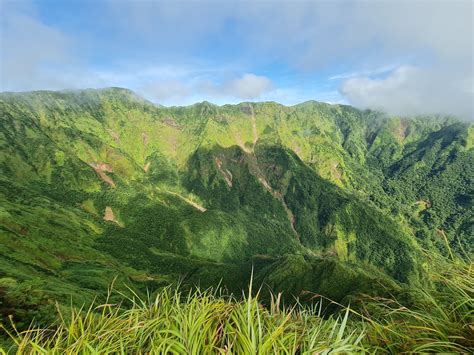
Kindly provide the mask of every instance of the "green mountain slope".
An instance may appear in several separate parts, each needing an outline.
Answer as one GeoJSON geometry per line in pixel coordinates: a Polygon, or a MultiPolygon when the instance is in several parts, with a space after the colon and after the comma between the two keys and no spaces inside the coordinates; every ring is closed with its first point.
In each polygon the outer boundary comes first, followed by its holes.
{"type": "Polygon", "coordinates": [[[55,299],[65,302],[73,295],[78,304],[101,294],[116,275],[120,285],[127,283],[142,291],[180,280],[184,286],[222,284],[237,293],[248,284],[253,264],[256,279],[291,295],[311,290],[341,301],[361,291],[374,294],[401,290],[412,284],[429,282],[423,275],[428,266],[421,250],[447,255],[454,252],[465,258],[473,254],[474,133],[472,125],[447,117],[399,118],[345,106],[308,102],[288,108],[273,102],[218,106],[205,102],[187,107],[159,107],[123,88],[66,92],[1,93],[0,98],[0,194],[2,201],[0,213],[0,310],[5,317],[15,308],[25,320],[35,312],[45,312],[55,299]]]}

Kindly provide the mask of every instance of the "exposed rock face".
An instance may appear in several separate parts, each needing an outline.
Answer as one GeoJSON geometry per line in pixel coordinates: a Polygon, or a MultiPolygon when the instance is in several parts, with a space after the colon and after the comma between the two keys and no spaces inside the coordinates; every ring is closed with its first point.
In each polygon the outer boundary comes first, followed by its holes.
{"type": "Polygon", "coordinates": [[[115,215],[111,207],[110,206],[106,206],[103,218],[103,220],[113,222],[117,224],[119,224],[118,220],[117,220],[115,215]]]}
{"type": "Polygon", "coordinates": [[[94,169],[101,179],[109,185],[115,189],[116,185],[112,178],[105,173],[108,172],[110,173],[114,171],[113,170],[112,168],[109,164],[103,163],[95,163],[93,162],[88,164],[94,169]]]}

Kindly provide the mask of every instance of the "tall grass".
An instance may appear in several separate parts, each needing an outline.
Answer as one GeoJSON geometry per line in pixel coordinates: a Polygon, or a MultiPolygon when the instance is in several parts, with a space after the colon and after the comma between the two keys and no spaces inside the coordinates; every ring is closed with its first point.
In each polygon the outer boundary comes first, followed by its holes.
{"type": "Polygon", "coordinates": [[[379,299],[369,298],[366,304],[369,311],[365,312],[364,318],[368,320],[367,325],[367,333],[372,345],[380,347],[389,352],[405,352],[474,353],[474,271],[471,263],[468,264],[460,261],[453,262],[442,259],[431,259],[431,269],[428,273],[431,279],[433,287],[417,289],[418,295],[416,306],[407,307],[395,299],[379,299]]]}
{"type": "Polygon", "coordinates": [[[350,352],[360,350],[359,344],[363,336],[363,331],[348,331],[348,310],[341,316],[324,320],[319,316],[317,307],[305,308],[298,306],[287,308],[282,307],[280,296],[274,297],[269,308],[264,308],[259,302],[257,297],[247,296],[240,300],[229,297],[218,296],[216,292],[196,290],[185,296],[178,291],[166,287],[154,299],[142,300],[136,297],[131,298],[132,306],[125,308],[120,305],[106,304],[86,309],[72,309],[68,317],[60,314],[59,323],[50,329],[32,329],[16,334],[11,334],[15,344],[11,351],[21,353],[51,353],[55,354],[72,353],[149,353],[200,354],[210,353],[241,354],[308,353],[350,352]]]}
{"type": "Polygon", "coordinates": [[[473,321],[474,313],[474,277],[471,265],[450,263],[438,269],[432,269],[433,287],[428,290],[418,290],[423,295],[416,307],[407,307],[395,299],[366,298],[364,307],[358,310],[342,308],[340,314],[327,318],[321,316],[321,306],[317,304],[304,306],[298,303],[292,306],[283,305],[280,294],[272,297],[268,307],[261,306],[258,293],[254,297],[251,291],[240,299],[223,295],[214,290],[196,290],[185,294],[176,289],[166,288],[153,297],[144,300],[135,295],[123,297],[129,305],[108,303],[83,309],[71,309],[69,315],[58,311],[58,321],[48,329],[31,328],[22,332],[7,330],[14,344],[7,352],[20,354],[107,353],[127,354],[131,353],[218,354],[315,354],[365,352],[385,352],[389,353],[410,352],[471,352],[474,345],[473,321]]]}

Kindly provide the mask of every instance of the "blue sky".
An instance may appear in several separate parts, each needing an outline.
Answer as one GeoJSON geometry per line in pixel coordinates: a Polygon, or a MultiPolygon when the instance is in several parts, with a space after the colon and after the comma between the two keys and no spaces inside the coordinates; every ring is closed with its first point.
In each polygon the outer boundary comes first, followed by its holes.
{"type": "Polygon", "coordinates": [[[126,87],[155,102],[167,105],[182,105],[204,100],[219,104],[246,101],[274,100],[286,104],[293,104],[311,99],[385,110],[393,114],[450,113],[472,119],[473,35],[473,6],[470,0],[358,1],[222,1],[80,0],[1,0],[1,66],[0,89],[4,91],[21,91],[43,89],[72,89],[117,86],[126,87]]]}

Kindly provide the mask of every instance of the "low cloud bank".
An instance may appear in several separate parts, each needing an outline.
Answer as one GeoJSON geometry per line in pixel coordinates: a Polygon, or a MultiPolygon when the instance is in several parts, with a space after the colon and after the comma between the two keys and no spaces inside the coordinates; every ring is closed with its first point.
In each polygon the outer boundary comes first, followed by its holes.
{"type": "Polygon", "coordinates": [[[453,70],[441,70],[437,68],[424,69],[411,66],[402,66],[392,71],[388,76],[381,78],[372,78],[365,76],[350,78],[342,83],[340,90],[341,94],[352,104],[358,107],[382,110],[395,115],[442,114],[453,114],[467,120],[473,120],[473,87],[472,77],[464,76],[464,72],[457,72],[453,70]]]}
{"type": "Polygon", "coordinates": [[[250,73],[246,73],[240,76],[221,81],[214,81],[210,79],[200,78],[189,80],[189,78],[184,78],[180,80],[157,80],[139,89],[143,94],[157,102],[167,104],[178,104],[182,102],[188,102],[199,101],[207,97],[211,97],[220,101],[227,99],[231,101],[240,100],[252,100],[261,98],[264,95],[272,91],[274,86],[271,80],[265,76],[261,76],[250,73]]]}

